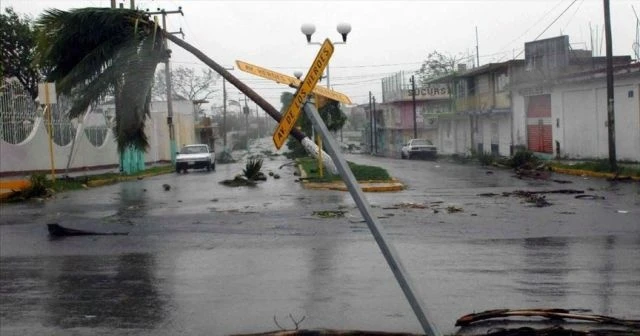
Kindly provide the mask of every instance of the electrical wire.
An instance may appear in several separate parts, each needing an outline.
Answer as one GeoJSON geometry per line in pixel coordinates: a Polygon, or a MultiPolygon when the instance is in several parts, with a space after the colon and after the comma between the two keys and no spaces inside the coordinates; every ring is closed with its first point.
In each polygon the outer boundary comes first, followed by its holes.
{"type": "Polygon", "coordinates": [[[524,36],[532,29],[536,26],[544,19],[561,4],[564,0],[560,0],[548,11],[542,16],[533,24],[528,28],[520,35],[504,45],[503,47],[499,48],[499,50],[503,50],[510,45],[520,39],[524,36]]]}
{"type": "MultiPolygon", "coordinates": [[[[545,28],[533,41],[535,41],[543,35],[554,23],[558,21],[562,15],[568,11],[578,0],[574,0],[548,25],[545,28]]],[[[516,58],[521,55],[524,51],[523,49],[516,57],[516,58]]]]}

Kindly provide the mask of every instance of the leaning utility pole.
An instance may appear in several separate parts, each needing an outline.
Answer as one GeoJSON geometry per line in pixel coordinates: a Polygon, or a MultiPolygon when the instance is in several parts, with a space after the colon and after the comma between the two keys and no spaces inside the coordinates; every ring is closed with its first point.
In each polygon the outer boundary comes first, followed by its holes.
{"type": "Polygon", "coordinates": [[[615,138],[615,125],[614,102],[614,86],[613,71],[612,48],[612,38],[610,18],[609,0],[604,0],[605,31],[606,39],[606,72],[607,94],[607,117],[608,137],[609,159],[610,169],[613,171],[617,171],[616,147],[615,138]]]}
{"type": "MultiPolygon", "coordinates": [[[[168,41],[165,34],[163,41],[164,49],[166,51],[165,70],[166,91],[167,97],[167,122],[169,130],[170,149],[170,153],[172,164],[175,164],[176,158],[177,146],[175,138],[175,130],[173,122],[172,90],[171,82],[170,59],[170,50],[168,47],[168,41]]],[[[148,12],[149,15],[162,14],[162,27],[165,32],[168,32],[166,21],[166,16],[169,14],[180,14],[184,16],[184,14],[181,7],[178,7],[178,10],[170,11],[166,11],[163,9],[158,8],[158,12],[148,12]]]]}
{"type": "Polygon", "coordinates": [[[411,80],[412,90],[412,94],[413,114],[413,122],[414,134],[414,138],[418,138],[417,133],[417,122],[416,101],[416,95],[415,78],[413,74],[410,79],[411,80]]]}

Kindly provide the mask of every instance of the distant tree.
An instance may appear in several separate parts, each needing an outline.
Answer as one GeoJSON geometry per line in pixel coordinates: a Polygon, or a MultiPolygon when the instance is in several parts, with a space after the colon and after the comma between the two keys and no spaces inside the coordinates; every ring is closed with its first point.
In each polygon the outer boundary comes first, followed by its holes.
{"type": "Polygon", "coordinates": [[[433,52],[429,53],[426,59],[421,66],[420,70],[417,71],[417,75],[420,83],[425,83],[430,80],[450,74],[457,70],[458,64],[462,64],[464,59],[462,56],[454,56],[449,54],[445,54],[434,50],[433,52]]]}
{"type": "MultiPolygon", "coordinates": [[[[318,111],[328,130],[334,132],[340,130],[346,122],[347,118],[340,108],[340,103],[337,101],[326,99],[324,104],[318,111]]],[[[312,134],[312,122],[304,113],[298,118],[297,125],[306,134],[312,134]]],[[[293,152],[293,156],[303,156],[307,154],[299,143],[290,139],[287,143],[287,147],[293,152]]],[[[281,112],[283,113],[287,110],[293,99],[294,94],[287,92],[282,92],[280,99],[282,104],[281,112]]]]}
{"type": "Polygon", "coordinates": [[[2,56],[0,59],[0,76],[8,78],[15,77],[29,93],[33,99],[37,97],[37,85],[41,77],[37,67],[33,63],[36,45],[36,33],[32,19],[27,16],[20,16],[10,7],[6,7],[4,13],[0,13],[0,53],[2,56]]]}
{"type": "MultiPolygon", "coordinates": [[[[172,89],[174,95],[179,95],[192,101],[197,100],[206,100],[212,98],[217,90],[216,85],[219,75],[214,72],[210,69],[202,69],[199,74],[192,68],[178,66],[171,69],[172,89]]],[[[165,70],[161,69],[156,72],[152,90],[154,98],[159,99],[166,99],[166,87],[165,70]]]]}

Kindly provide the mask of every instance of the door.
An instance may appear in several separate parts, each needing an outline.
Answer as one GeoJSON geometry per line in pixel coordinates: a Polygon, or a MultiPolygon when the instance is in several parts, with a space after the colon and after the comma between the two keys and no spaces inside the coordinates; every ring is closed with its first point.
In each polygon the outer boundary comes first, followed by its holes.
{"type": "Polygon", "coordinates": [[[527,113],[527,141],[529,150],[536,152],[553,154],[552,139],[552,129],[551,104],[550,95],[544,95],[530,96],[528,100],[527,113]]]}

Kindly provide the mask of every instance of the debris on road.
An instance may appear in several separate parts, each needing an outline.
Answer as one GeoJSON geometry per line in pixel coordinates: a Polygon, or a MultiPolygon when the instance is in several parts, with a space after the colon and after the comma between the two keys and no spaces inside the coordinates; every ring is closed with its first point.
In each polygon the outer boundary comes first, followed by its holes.
{"type": "Polygon", "coordinates": [[[478,313],[469,314],[461,317],[456,321],[455,326],[468,326],[471,324],[491,319],[510,317],[541,317],[560,321],[568,319],[593,322],[634,328],[640,328],[640,320],[627,320],[601,315],[583,314],[576,310],[558,309],[497,309],[495,310],[490,310],[478,313]]]}
{"type": "Polygon", "coordinates": [[[428,208],[428,205],[424,204],[415,203],[409,202],[402,202],[404,203],[399,203],[394,205],[393,207],[383,208],[384,209],[424,209],[428,208]]]}
{"type": "MultiPolygon", "coordinates": [[[[490,197],[499,196],[499,194],[493,193],[479,193],[481,194],[477,194],[477,196],[486,197],[490,197]]],[[[503,196],[505,196],[504,193],[503,196]]]]}
{"type": "Polygon", "coordinates": [[[343,217],[346,213],[346,211],[342,210],[325,210],[321,211],[314,211],[311,215],[323,218],[339,218],[343,217]]]}
{"type": "Polygon", "coordinates": [[[597,200],[601,200],[606,198],[604,196],[585,194],[581,194],[583,195],[577,195],[573,198],[580,199],[597,200]]]}
{"type": "Polygon", "coordinates": [[[46,225],[50,236],[57,237],[76,236],[99,235],[128,235],[128,232],[97,232],[82,230],[67,228],[60,225],[56,223],[51,223],[46,225]]]}
{"type": "Polygon", "coordinates": [[[462,212],[463,212],[463,209],[460,207],[455,206],[451,205],[453,206],[448,206],[446,209],[449,214],[453,213],[462,212]]]}
{"type": "Polygon", "coordinates": [[[567,180],[566,180],[554,179],[551,181],[561,184],[569,184],[574,182],[567,180]]]}
{"type": "Polygon", "coordinates": [[[163,184],[162,186],[164,190],[165,191],[169,191],[171,188],[172,187],[168,184],[163,184]]]}
{"type": "Polygon", "coordinates": [[[234,179],[221,181],[220,183],[226,186],[232,187],[249,186],[255,186],[257,183],[254,181],[250,180],[245,177],[241,175],[237,175],[234,179]]]}

